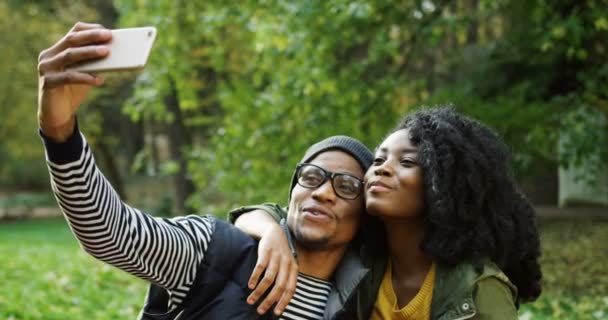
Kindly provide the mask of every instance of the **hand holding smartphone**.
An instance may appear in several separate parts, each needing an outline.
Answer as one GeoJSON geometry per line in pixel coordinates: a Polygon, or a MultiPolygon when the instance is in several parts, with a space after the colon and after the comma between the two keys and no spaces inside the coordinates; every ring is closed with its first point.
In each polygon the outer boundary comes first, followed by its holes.
{"type": "Polygon", "coordinates": [[[75,117],[82,103],[86,99],[92,88],[103,85],[104,78],[95,73],[112,71],[140,69],[145,66],[152,46],[156,36],[156,30],[152,27],[110,30],[97,23],[76,22],[72,28],[60,39],[49,47],[41,51],[38,57],[38,120],[41,131],[51,140],[57,142],[63,142],[73,135],[76,122],[75,117]]]}
{"type": "Polygon", "coordinates": [[[104,58],[80,62],[66,67],[66,71],[74,71],[92,73],[139,70],[144,68],[148,59],[157,34],[156,28],[152,27],[140,27],[134,28],[117,29],[111,30],[112,34],[112,39],[106,44],[108,48],[109,52],[104,58]]]}

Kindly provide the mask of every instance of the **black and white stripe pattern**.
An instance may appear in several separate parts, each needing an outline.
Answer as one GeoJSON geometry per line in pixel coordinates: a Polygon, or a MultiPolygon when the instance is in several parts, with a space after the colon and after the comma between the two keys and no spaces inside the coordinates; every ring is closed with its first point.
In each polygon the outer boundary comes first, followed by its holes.
{"type": "Polygon", "coordinates": [[[203,260],[211,234],[211,225],[207,217],[190,216],[171,219],[155,218],[123,203],[117,194],[96,166],[91,151],[82,136],[84,148],[79,158],[71,163],[60,165],[47,161],[53,190],[56,198],[73,232],[80,242],[83,249],[96,258],[115,266],[129,273],[168,289],[170,296],[170,308],[182,302],[195,278],[198,264],[203,260]]]}
{"type": "Polygon", "coordinates": [[[300,273],[298,276],[298,281],[296,287],[296,291],[294,295],[279,319],[293,320],[323,319],[324,310],[328,300],[332,287],[332,283],[305,275],[300,273]]]}
{"type": "MultiPolygon", "coordinates": [[[[78,158],[66,164],[55,164],[47,158],[52,188],[56,198],[71,228],[84,250],[96,258],[119,268],[129,273],[167,289],[170,295],[169,310],[180,304],[188,293],[195,278],[199,263],[203,260],[213,229],[211,220],[207,217],[189,216],[170,219],[153,217],[122,202],[117,194],[95,164],[93,156],[84,136],[80,135],[83,147],[78,158]]],[[[294,296],[282,315],[280,319],[322,319],[332,285],[328,282],[300,274],[294,296]]]]}

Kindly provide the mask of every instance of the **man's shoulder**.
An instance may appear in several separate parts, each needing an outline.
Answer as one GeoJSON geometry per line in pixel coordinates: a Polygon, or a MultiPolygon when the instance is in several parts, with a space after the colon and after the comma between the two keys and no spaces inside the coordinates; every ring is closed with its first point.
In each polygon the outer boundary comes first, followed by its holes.
{"type": "Polygon", "coordinates": [[[245,242],[252,242],[257,243],[258,241],[244,232],[237,228],[232,224],[220,218],[213,216],[209,216],[210,221],[214,224],[216,231],[214,232],[223,232],[223,236],[230,236],[245,242]]]}
{"type": "Polygon", "coordinates": [[[249,277],[255,266],[258,257],[257,253],[258,241],[243,232],[227,222],[219,218],[211,218],[214,225],[214,230],[203,260],[199,266],[198,274],[201,278],[196,282],[224,284],[227,281],[231,281],[245,288],[249,277]]]}
{"type": "Polygon", "coordinates": [[[190,215],[171,218],[166,219],[172,224],[179,225],[183,228],[194,230],[191,236],[196,236],[201,235],[208,238],[207,247],[202,250],[205,252],[205,260],[208,260],[208,257],[218,255],[222,256],[227,255],[242,254],[253,249],[257,254],[257,247],[258,241],[228,222],[216,216],[209,214],[203,215],[190,215]]]}
{"type": "Polygon", "coordinates": [[[228,214],[228,220],[233,224],[239,216],[246,213],[257,210],[261,210],[265,211],[268,215],[278,222],[287,216],[287,208],[284,208],[277,204],[273,203],[265,203],[258,205],[251,205],[239,207],[231,210],[228,214]]]}
{"type": "Polygon", "coordinates": [[[253,251],[257,255],[257,249],[258,241],[228,222],[222,219],[210,216],[209,219],[210,223],[213,224],[213,234],[211,238],[210,247],[208,252],[216,250],[215,254],[228,255],[241,255],[253,251]]]}

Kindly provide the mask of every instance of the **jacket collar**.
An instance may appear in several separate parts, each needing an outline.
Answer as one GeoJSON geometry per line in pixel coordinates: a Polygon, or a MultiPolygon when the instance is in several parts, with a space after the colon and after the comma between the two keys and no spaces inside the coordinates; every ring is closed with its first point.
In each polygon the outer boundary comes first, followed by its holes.
{"type": "Polygon", "coordinates": [[[334,283],[335,289],[330,294],[325,310],[325,319],[330,319],[332,315],[335,315],[343,309],[345,304],[354,294],[362,279],[366,276],[369,271],[369,269],[363,265],[362,261],[356,249],[351,246],[349,248],[338,265],[334,274],[334,283]]]}

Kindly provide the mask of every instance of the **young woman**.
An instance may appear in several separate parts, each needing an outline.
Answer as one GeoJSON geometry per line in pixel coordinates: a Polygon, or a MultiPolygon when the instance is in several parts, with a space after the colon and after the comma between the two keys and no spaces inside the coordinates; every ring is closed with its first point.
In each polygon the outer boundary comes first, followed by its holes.
{"type": "MultiPolygon", "coordinates": [[[[518,303],[535,300],[540,294],[541,269],[539,264],[540,246],[533,206],[517,188],[511,171],[509,150],[495,132],[478,122],[460,114],[450,107],[438,107],[421,110],[406,116],[376,149],[374,162],[366,174],[365,193],[368,216],[363,224],[363,241],[362,258],[370,268],[367,280],[348,303],[360,319],[516,319],[518,303]]],[[[282,215],[277,206],[265,206],[266,210],[276,215],[282,215]]],[[[252,219],[243,217],[241,224],[252,219]]]]}

